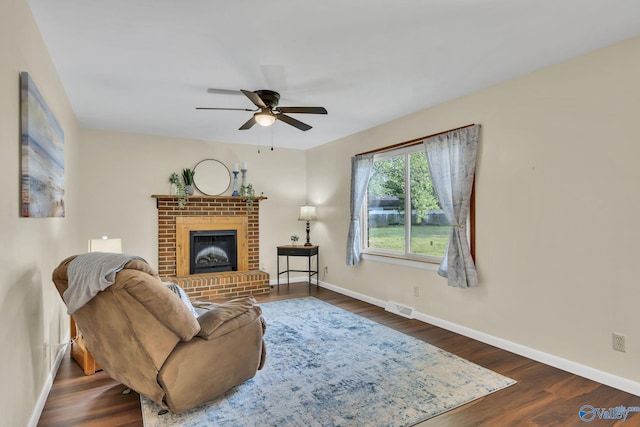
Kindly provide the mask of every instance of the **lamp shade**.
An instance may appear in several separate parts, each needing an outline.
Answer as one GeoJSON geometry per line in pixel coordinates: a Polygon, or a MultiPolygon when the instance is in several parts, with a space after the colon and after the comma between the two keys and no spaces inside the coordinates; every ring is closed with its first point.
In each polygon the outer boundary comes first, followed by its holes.
{"type": "Polygon", "coordinates": [[[256,122],[260,125],[265,127],[270,126],[275,122],[276,118],[274,115],[267,112],[260,112],[254,114],[254,118],[256,122]]]}
{"type": "Polygon", "coordinates": [[[101,252],[118,253],[122,253],[122,243],[121,238],[116,238],[110,239],[106,236],[104,236],[100,239],[90,239],[88,242],[88,252],[101,252]]]}
{"type": "Polygon", "coordinates": [[[315,206],[305,205],[304,206],[300,206],[299,216],[298,220],[301,221],[315,221],[316,219],[316,210],[315,206]]]}

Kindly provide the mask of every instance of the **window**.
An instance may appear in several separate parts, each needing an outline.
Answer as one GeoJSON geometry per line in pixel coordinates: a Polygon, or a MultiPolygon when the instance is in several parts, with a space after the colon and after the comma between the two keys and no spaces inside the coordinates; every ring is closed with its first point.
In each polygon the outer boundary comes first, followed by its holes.
{"type": "Polygon", "coordinates": [[[399,264],[407,260],[439,262],[438,274],[447,278],[450,286],[466,288],[479,285],[473,256],[474,216],[473,191],[480,125],[472,124],[410,141],[358,154],[351,158],[350,224],[347,239],[346,263],[350,266],[359,265],[363,253],[384,255],[400,259],[399,264]],[[440,206],[437,202],[433,189],[437,183],[440,206]],[[428,161],[424,158],[419,146],[422,142],[428,161]],[[451,241],[446,235],[455,237],[451,241]],[[433,169],[428,171],[429,163],[433,169]]]}
{"type": "Polygon", "coordinates": [[[440,206],[431,181],[427,159],[422,144],[412,147],[376,154],[373,161],[373,173],[369,182],[362,221],[363,250],[367,253],[439,263],[446,252],[451,228],[440,206]]]}

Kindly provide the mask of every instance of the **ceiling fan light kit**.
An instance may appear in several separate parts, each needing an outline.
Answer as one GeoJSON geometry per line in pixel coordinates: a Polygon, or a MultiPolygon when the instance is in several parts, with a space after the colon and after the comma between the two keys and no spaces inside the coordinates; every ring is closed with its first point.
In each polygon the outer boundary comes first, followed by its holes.
{"type": "Polygon", "coordinates": [[[272,114],[268,112],[264,111],[260,111],[262,112],[256,113],[254,115],[255,121],[260,125],[266,127],[270,126],[276,121],[276,117],[272,114]]]}
{"type": "MultiPolygon", "coordinates": [[[[255,112],[252,117],[239,128],[239,130],[247,130],[254,126],[256,123],[262,126],[271,126],[277,119],[305,132],[313,127],[296,119],[288,115],[289,113],[298,114],[327,114],[327,110],[323,107],[278,107],[280,94],[274,91],[268,90],[258,90],[254,91],[240,90],[257,108],[253,110],[249,109],[233,108],[199,107],[195,109],[208,110],[224,110],[247,111],[255,112]]],[[[207,92],[212,93],[221,93],[222,90],[214,89],[208,89],[207,92]]]]}

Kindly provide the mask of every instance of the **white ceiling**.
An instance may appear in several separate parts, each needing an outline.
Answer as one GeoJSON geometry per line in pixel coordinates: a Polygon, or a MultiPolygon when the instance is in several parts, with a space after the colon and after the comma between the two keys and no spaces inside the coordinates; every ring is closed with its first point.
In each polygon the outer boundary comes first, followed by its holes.
{"type": "Polygon", "coordinates": [[[640,0],[272,0],[268,1],[246,0],[28,0],[81,127],[206,140],[304,149],[320,145],[522,74],[640,34],[640,0]],[[314,127],[305,133],[279,121],[269,129],[257,126],[245,131],[237,130],[253,113],[241,111],[196,111],[197,106],[243,108],[254,108],[244,95],[207,94],[207,88],[256,90],[269,89],[281,92],[280,106],[325,106],[329,115],[290,114],[314,127]]]}

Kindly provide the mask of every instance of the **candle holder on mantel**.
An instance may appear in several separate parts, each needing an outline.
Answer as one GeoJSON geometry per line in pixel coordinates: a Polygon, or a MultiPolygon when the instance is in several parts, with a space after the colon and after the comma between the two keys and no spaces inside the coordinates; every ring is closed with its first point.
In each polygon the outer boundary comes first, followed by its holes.
{"type": "Polygon", "coordinates": [[[241,169],[242,175],[241,189],[242,188],[246,188],[246,177],[247,169],[245,168],[243,169],[241,169]]]}
{"type": "Polygon", "coordinates": [[[233,171],[234,177],[234,189],[232,195],[233,196],[239,196],[238,187],[238,176],[239,172],[236,170],[233,171]]]}

